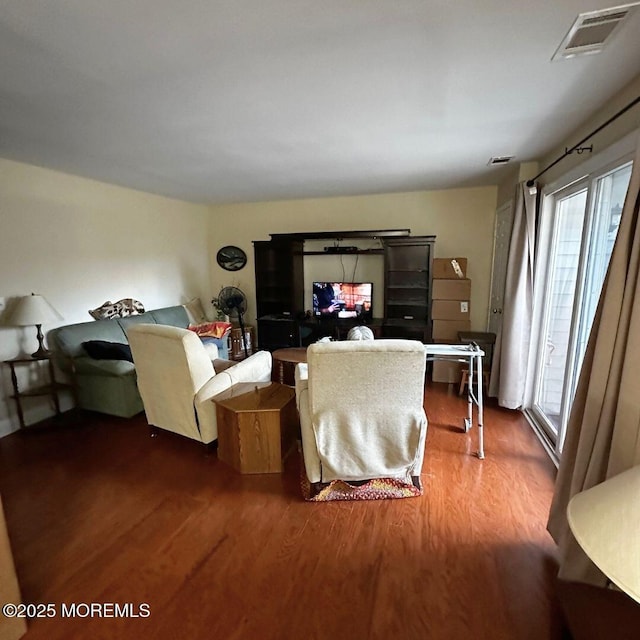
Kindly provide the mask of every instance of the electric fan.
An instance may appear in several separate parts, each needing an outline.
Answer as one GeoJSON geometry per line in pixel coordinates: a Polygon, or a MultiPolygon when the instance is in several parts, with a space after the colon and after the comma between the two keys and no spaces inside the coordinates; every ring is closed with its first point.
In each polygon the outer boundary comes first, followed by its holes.
{"type": "Polygon", "coordinates": [[[236,287],[229,286],[222,288],[217,298],[219,308],[227,315],[231,318],[237,317],[240,326],[245,356],[248,357],[248,351],[243,316],[247,309],[247,303],[245,294],[241,290],[236,287]]]}

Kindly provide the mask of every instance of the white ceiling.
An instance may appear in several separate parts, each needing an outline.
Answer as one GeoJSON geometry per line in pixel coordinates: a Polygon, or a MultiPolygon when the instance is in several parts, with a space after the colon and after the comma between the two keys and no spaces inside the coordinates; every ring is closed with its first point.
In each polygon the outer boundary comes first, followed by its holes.
{"type": "Polygon", "coordinates": [[[605,0],[319,0],[0,0],[0,156],[164,195],[201,202],[223,202],[342,195],[497,184],[506,169],[486,166],[491,155],[515,155],[518,162],[538,159],[559,144],[576,143],[564,137],[640,72],[640,11],[636,12],[602,54],[558,62],[549,61],[579,12],[609,7],[605,0]]]}

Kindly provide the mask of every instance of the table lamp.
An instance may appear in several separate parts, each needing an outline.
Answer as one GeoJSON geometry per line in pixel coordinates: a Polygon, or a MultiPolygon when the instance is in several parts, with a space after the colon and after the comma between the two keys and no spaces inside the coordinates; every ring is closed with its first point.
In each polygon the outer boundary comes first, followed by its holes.
{"type": "Polygon", "coordinates": [[[10,317],[9,323],[16,326],[28,326],[35,325],[37,329],[37,337],[39,347],[37,351],[30,355],[34,358],[41,358],[46,357],[49,353],[44,344],[44,337],[41,328],[42,324],[63,319],[62,317],[50,304],[42,295],[32,293],[31,295],[22,297],[17,303],[10,317]]]}
{"type": "Polygon", "coordinates": [[[600,570],[618,587],[640,604],[640,464],[617,475],[596,486],[575,495],[569,503],[567,510],[568,521],[573,534],[585,553],[600,570]]]}

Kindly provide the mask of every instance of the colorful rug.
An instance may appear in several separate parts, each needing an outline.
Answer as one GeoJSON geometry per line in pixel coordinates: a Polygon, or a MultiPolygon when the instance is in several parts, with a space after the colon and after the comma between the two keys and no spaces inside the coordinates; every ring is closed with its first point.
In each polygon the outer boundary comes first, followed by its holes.
{"type": "Polygon", "coordinates": [[[311,486],[306,475],[304,464],[301,464],[301,488],[303,497],[307,501],[315,501],[319,502],[341,500],[376,500],[417,497],[423,494],[422,483],[418,480],[419,487],[411,483],[406,483],[396,479],[388,478],[374,479],[361,483],[355,484],[340,480],[335,480],[323,485],[316,494],[312,495],[311,486]]]}

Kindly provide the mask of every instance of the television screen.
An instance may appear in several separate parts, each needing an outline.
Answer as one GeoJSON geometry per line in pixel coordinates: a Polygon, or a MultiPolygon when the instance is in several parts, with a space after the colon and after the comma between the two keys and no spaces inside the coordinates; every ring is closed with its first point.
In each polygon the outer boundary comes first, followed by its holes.
{"type": "Polygon", "coordinates": [[[347,318],[370,317],[372,310],[372,283],[313,282],[313,312],[315,316],[334,316],[340,318],[347,318]]]}

